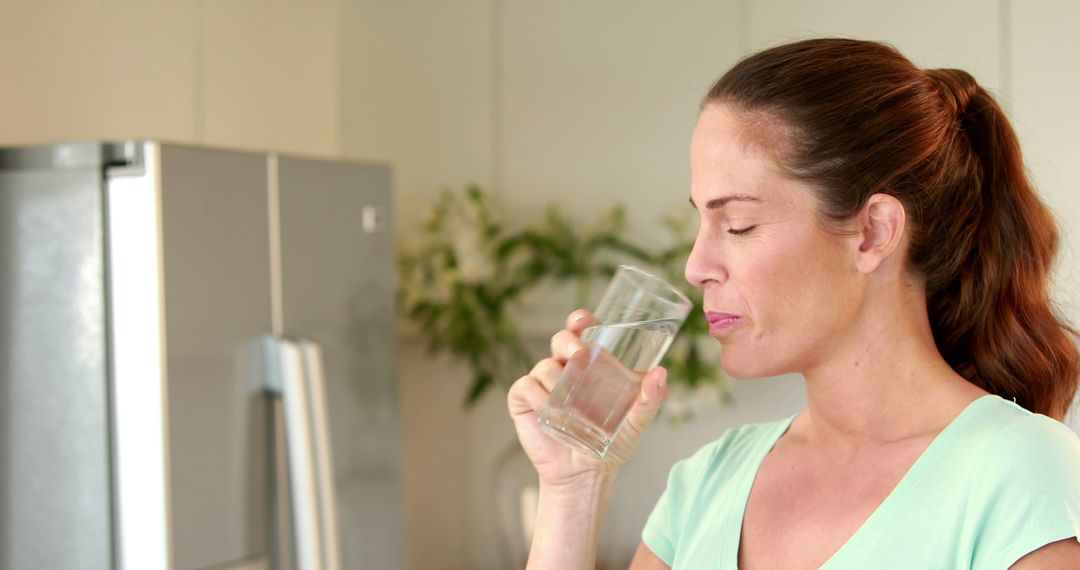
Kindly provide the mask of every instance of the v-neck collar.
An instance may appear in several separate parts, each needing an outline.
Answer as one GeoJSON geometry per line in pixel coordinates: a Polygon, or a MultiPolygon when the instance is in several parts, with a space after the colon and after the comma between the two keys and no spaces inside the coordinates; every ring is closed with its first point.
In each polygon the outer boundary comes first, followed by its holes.
{"type": "MultiPolygon", "coordinates": [[[[850,556],[868,536],[873,536],[897,509],[902,508],[904,498],[912,493],[948,445],[955,431],[980,408],[998,396],[984,395],[972,401],[937,435],[920,455],[892,490],[864,522],[818,570],[828,570],[850,556]]],[[[720,569],[737,569],[743,522],[750,493],[764,460],[782,436],[787,432],[798,413],[796,413],[778,423],[753,458],[756,465],[739,484],[738,509],[731,509],[722,547],[720,569]]]]}

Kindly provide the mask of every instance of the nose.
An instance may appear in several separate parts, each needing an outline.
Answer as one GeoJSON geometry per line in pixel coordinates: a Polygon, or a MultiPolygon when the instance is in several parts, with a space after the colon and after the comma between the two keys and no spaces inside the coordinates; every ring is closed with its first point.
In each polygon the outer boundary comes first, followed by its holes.
{"type": "Polygon", "coordinates": [[[709,244],[703,237],[703,231],[699,231],[692,249],[687,259],[684,271],[686,281],[695,287],[704,288],[711,283],[722,283],[726,281],[728,276],[727,270],[722,262],[716,244],[709,244]]]}

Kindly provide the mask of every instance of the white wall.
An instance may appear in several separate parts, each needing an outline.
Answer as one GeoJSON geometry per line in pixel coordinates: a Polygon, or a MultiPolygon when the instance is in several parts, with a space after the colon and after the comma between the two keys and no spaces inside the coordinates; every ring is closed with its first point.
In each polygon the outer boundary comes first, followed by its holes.
{"type": "Polygon", "coordinates": [[[1042,0],[1038,2],[1015,2],[1003,32],[1009,44],[1008,57],[1010,111],[1024,148],[1026,164],[1041,194],[1055,212],[1063,235],[1056,276],[1055,298],[1074,326],[1080,326],[1080,194],[1080,108],[1080,65],[1075,64],[1080,51],[1080,2],[1042,0]]]}
{"type": "Polygon", "coordinates": [[[460,189],[470,182],[492,187],[492,94],[491,3],[487,0],[459,0],[451,3],[426,0],[345,0],[343,20],[343,99],[344,153],[348,156],[391,163],[393,171],[396,200],[395,228],[402,239],[415,229],[421,216],[429,210],[442,188],[460,189]]]}
{"type": "Polygon", "coordinates": [[[341,64],[340,0],[178,0],[162,1],[124,0],[42,0],[31,2],[5,0],[0,22],[0,75],[5,79],[0,94],[0,145],[137,137],[332,156],[341,153],[341,64]]]}
{"type": "Polygon", "coordinates": [[[196,136],[200,142],[239,147],[268,149],[326,156],[339,156],[342,150],[341,73],[342,49],[341,0],[201,0],[196,3],[198,15],[194,33],[199,56],[193,80],[196,96],[196,136]]]}
{"type": "Polygon", "coordinates": [[[557,0],[542,2],[505,2],[502,21],[502,75],[503,110],[501,123],[503,189],[507,206],[516,213],[536,212],[555,202],[572,214],[586,219],[616,202],[626,203],[639,240],[667,237],[657,226],[657,215],[676,207],[688,207],[687,141],[694,124],[699,101],[713,80],[738,57],[738,12],[735,0],[697,0],[672,4],[645,1],[597,0],[586,2],[557,0]]]}
{"type": "MultiPolygon", "coordinates": [[[[1062,269],[1055,295],[1073,322],[1080,323],[1077,290],[1080,243],[1080,197],[1068,190],[1080,184],[1080,154],[1074,133],[1080,128],[1080,112],[1073,103],[1080,95],[1080,71],[1067,66],[1080,49],[1074,30],[1080,27],[1079,9],[1069,0],[1032,2],[990,1],[730,0],[661,4],[646,1],[498,0],[450,10],[440,5],[418,13],[412,0],[407,11],[379,17],[394,30],[369,21],[392,59],[361,54],[377,72],[366,79],[377,84],[379,106],[357,112],[386,121],[367,119],[369,132],[379,123],[396,127],[391,143],[381,144],[368,133],[357,134],[368,141],[349,150],[384,153],[399,164],[398,235],[405,242],[437,187],[472,180],[487,184],[500,196],[511,219],[535,215],[538,208],[553,202],[586,219],[616,200],[631,204],[631,222],[641,240],[654,239],[657,215],[685,203],[688,192],[687,145],[698,101],[710,83],[741,55],[783,41],[817,35],[843,35],[891,42],[921,66],[966,68],[1001,99],[1015,119],[1034,178],[1065,228],[1062,269]],[[417,109],[414,96],[433,66],[440,75],[468,78],[432,107],[417,109]],[[480,117],[488,109],[487,137],[475,132],[485,120],[465,121],[461,117],[480,117]],[[474,60],[458,59],[466,51],[474,60]],[[488,37],[486,45],[472,35],[488,37]]],[[[784,416],[804,403],[799,380],[790,378],[742,384],[736,390],[736,405],[677,429],[661,424],[649,434],[621,482],[600,554],[615,567],[622,566],[634,547],[641,524],[661,488],[669,465],[732,425],[784,416]]],[[[409,545],[452,538],[467,541],[465,551],[453,549],[440,568],[501,568],[491,516],[490,472],[496,454],[514,438],[501,395],[492,392],[452,431],[467,438],[459,450],[468,465],[444,468],[452,479],[465,481],[464,498],[457,494],[413,512],[438,513],[444,519],[463,506],[468,510],[465,527],[410,528],[409,545]]],[[[537,353],[569,307],[566,300],[550,294],[534,300],[529,329],[537,353]]],[[[408,386],[433,379],[408,375],[424,357],[415,343],[401,351],[405,409],[422,407],[423,390],[410,391],[408,386]]],[[[428,428],[406,427],[416,433],[431,433],[456,413],[440,407],[428,428]]],[[[410,473],[411,486],[443,482],[442,472],[410,473]]],[[[436,453],[447,441],[411,441],[412,453],[422,458],[424,446],[436,453]]],[[[410,567],[424,567],[437,556],[410,549],[410,567]]],[[[463,385],[460,373],[441,378],[457,386],[463,385]]],[[[394,11],[376,0],[359,3],[394,11]]],[[[347,121],[346,141],[357,124],[347,121]]]]}
{"type": "Polygon", "coordinates": [[[1001,48],[999,3],[982,0],[967,0],[948,2],[933,0],[909,0],[905,2],[842,0],[757,0],[747,3],[750,8],[748,16],[752,51],[793,39],[817,36],[848,36],[887,42],[895,46],[916,63],[924,67],[958,67],[968,70],[985,86],[994,89],[1000,86],[1001,68],[999,60],[1001,48]]]}
{"type": "Polygon", "coordinates": [[[103,2],[53,1],[37,2],[6,1],[3,6],[4,16],[0,21],[0,73],[4,79],[4,89],[0,90],[0,143],[38,142],[154,133],[167,138],[186,140],[194,137],[194,96],[191,81],[196,64],[193,6],[181,2],[149,7],[136,0],[103,2]],[[177,26],[178,20],[189,25],[177,26]]]}

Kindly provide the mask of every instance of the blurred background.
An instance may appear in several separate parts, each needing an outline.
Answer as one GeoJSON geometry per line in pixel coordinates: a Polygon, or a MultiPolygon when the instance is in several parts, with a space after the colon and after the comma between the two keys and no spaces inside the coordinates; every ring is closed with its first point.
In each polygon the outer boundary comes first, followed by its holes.
{"type": "MultiPolygon", "coordinates": [[[[755,50],[794,39],[835,34],[889,42],[923,67],[958,67],[968,70],[1002,102],[1019,133],[1032,178],[1059,220],[1064,235],[1053,294],[1064,316],[1080,324],[1080,105],[1080,4],[1071,0],[817,0],[688,0],[674,3],[628,0],[41,0],[34,2],[5,1],[0,26],[0,145],[143,137],[187,144],[379,163],[391,167],[394,239],[400,252],[409,249],[441,191],[476,184],[492,193],[509,227],[557,203],[571,216],[593,217],[617,202],[626,205],[628,233],[641,243],[664,239],[656,214],[685,206],[688,193],[688,143],[700,99],[712,81],[741,57],[755,50]]],[[[407,569],[505,568],[511,564],[500,546],[496,485],[502,456],[515,440],[500,388],[486,391],[471,409],[462,405],[473,377],[465,364],[445,355],[426,353],[422,330],[401,318],[397,326],[396,385],[401,430],[402,558],[407,569]]],[[[669,467],[733,425],[779,418],[798,410],[804,400],[799,377],[737,383],[728,406],[705,409],[679,425],[658,421],[623,476],[604,532],[600,567],[623,567],[633,554],[642,524],[663,488],[669,467]]],[[[516,318],[525,343],[539,355],[574,303],[557,288],[533,297],[516,318]]]]}

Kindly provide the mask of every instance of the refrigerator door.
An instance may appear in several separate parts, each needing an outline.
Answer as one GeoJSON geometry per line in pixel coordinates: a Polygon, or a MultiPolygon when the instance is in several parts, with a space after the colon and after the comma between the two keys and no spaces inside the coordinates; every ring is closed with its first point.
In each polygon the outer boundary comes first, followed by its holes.
{"type": "Polygon", "coordinates": [[[168,568],[170,559],[169,499],[166,482],[168,456],[166,415],[167,395],[162,297],[159,154],[155,145],[147,143],[131,143],[117,146],[128,155],[105,170],[105,191],[106,293],[113,458],[114,541],[117,567],[126,570],[137,568],[168,568]]]}
{"type": "Polygon", "coordinates": [[[259,373],[258,338],[271,331],[267,169],[266,156],[160,144],[162,252],[168,383],[169,478],[173,537],[173,569],[186,570],[225,566],[248,560],[257,566],[269,555],[270,406],[259,373]]]}
{"type": "Polygon", "coordinates": [[[342,567],[350,569],[404,568],[403,525],[400,462],[400,433],[394,370],[394,268],[389,169],[384,166],[324,162],[283,157],[278,160],[277,188],[271,183],[271,201],[276,193],[280,222],[280,260],[283,325],[285,335],[306,338],[318,344],[322,350],[337,495],[342,567]]]}
{"type": "Polygon", "coordinates": [[[68,145],[0,151],[0,568],[15,570],[54,568],[97,570],[112,567],[110,456],[106,349],[102,182],[99,145],[68,145]]]}

